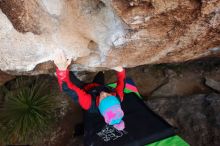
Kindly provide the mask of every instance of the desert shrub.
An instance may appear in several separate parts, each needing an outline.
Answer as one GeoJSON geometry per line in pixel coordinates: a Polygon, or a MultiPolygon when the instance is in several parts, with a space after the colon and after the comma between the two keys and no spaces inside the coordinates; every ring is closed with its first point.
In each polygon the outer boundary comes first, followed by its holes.
{"type": "Polygon", "coordinates": [[[33,82],[24,85],[24,81],[21,77],[21,79],[16,80],[14,89],[9,91],[8,92],[5,98],[5,101],[2,108],[0,112],[0,135],[2,139],[5,143],[16,144],[32,144],[38,139],[42,137],[48,129],[49,125],[54,119],[55,114],[55,110],[57,106],[56,101],[54,97],[55,95],[51,93],[48,82],[40,80],[36,78],[33,82]]]}

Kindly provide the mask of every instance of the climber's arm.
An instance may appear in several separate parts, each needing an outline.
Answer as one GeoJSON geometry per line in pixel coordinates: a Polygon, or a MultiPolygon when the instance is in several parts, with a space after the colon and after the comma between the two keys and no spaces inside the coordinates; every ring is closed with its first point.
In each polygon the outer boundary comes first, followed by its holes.
{"type": "Polygon", "coordinates": [[[90,108],[91,104],[91,96],[92,95],[88,94],[81,89],[79,88],[70,81],[69,74],[69,70],[67,69],[71,62],[71,60],[66,59],[66,56],[65,56],[63,51],[58,51],[54,59],[54,62],[56,66],[56,72],[60,89],[60,90],[65,92],[71,96],[76,102],[78,97],[78,101],[82,108],[86,110],[90,108]],[[76,94],[77,96],[75,96],[76,94]]]}
{"type": "Polygon", "coordinates": [[[117,79],[117,81],[116,92],[119,97],[122,102],[123,100],[124,95],[125,81],[125,77],[126,77],[125,73],[125,69],[122,68],[124,67],[114,67],[116,68],[112,68],[116,71],[117,79]]]}
{"type": "Polygon", "coordinates": [[[59,68],[56,68],[56,72],[58,80],[59,86],[60,86],[60,90],[65,92],[72,97],[73,97],[74,101],[77,101],[77,98],[78,96],[78,100],[81,106],[86,110],[90,108],[91,104],[91,95],[86,93],[84,90],[79,88],[70,81],[69,76],[69,71],[68,69],[64,70],[59,70],[59,68]],[[77,96],[76,98],[76,94],[77,96]]]}

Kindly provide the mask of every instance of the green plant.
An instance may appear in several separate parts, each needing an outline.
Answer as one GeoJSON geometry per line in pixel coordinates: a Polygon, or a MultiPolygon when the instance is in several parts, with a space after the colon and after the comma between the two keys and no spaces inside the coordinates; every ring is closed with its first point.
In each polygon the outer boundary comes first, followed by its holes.
{"type": "MultiPolygon", "coordinates": [[[[47,130],[49,124],[53,121],[55,113],[56,105],[56,101],[53,94],[51,94],[48,83],[44,81],[40,81],[36,79],[31,85],[28,85],[21,88],[20,85],[18,89],[14,90],[7,94],[8,95],[6,99],[0,114],[0,130],[2,133],[4,141],[11,144],[26,143],[30,144],[34,142],[38,138],[42,136],[47,130]]],[[[19,85],[19,80],[15,82],[19,85]]]]}

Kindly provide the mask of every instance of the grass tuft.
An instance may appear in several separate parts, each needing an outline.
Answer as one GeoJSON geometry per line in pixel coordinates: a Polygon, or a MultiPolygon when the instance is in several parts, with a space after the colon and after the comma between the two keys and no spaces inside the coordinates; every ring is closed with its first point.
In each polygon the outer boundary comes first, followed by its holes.
{"type": "Polygon", "coordinates": [[[47,130],[49,124],[53,121],[55,113],[56,105],[56,101],[51,93],[48,82],[36,80],[30,85],[22,87],[18,86],[23,83],[22,79],[16,80],[16,87],[13,91],[9,91],[6,97],[2,108],[0,112],[0,135],[4,142],[12,144],[22,144],[26,143],[31,144],[38,138],[42,136],[47,130]]]}

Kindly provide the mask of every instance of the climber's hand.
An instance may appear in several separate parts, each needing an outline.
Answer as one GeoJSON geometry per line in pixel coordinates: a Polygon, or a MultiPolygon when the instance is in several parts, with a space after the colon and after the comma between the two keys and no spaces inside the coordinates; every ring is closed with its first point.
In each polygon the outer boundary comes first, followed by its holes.
{"type": "Polygon", "coordinates": [[[63,51],[62,50],[58,50],[60,51],[57,51],[55,57],[54,58],[54,62],[56,66],[57,66],[59,70],[66,70],[69,65],[70,65],[71,61],[71,59],[67,59],[63,51]]]}
{"type": "Polygon", "coordinates": [[[119,72],[123,71],[123,67],[122,66],[119,66],[112,68],[114,70],[118,72],[119,72]]]}

